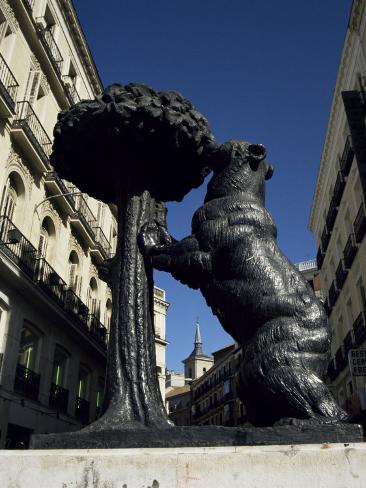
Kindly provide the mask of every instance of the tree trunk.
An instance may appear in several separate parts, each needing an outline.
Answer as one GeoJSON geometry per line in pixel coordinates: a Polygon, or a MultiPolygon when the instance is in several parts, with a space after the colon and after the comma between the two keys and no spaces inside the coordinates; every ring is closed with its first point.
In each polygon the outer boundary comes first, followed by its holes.
{"type": "Polygon", "coordinates": [[[107,263],[104,276],[112,288],[113,306],[110,330],[105,399],[104,400],[104,415],[90,426],[90,430],[131,429],[149,427],[170,428],[171,424],[168,418],[161,397],[156,369],[154,324],[153,317],[154,296],[152,267],[144,259],[138,247],[137,237],[143,224],[154,219],[155,203],[148,190],[137,196],[125,190],[121,194],[118,209],[118,237],[116,255],[107,263]]]}

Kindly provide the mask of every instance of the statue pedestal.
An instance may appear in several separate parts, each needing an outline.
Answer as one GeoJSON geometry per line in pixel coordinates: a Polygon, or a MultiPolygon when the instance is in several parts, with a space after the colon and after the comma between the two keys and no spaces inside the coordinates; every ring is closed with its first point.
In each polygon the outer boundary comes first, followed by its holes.
{"type": "Polygon", "coordinates": [[[237,487],[254,488],[284,488],[296,486],[300,488],[321,488],[330,486],[334,488],[362,488],[366,479],[366,442],[353,444],[320,444],[269,446],[175,448],[163,449],[117,449],[0,451],[0,486],[4,488],[145,488],[231,488],[237,487]]]}

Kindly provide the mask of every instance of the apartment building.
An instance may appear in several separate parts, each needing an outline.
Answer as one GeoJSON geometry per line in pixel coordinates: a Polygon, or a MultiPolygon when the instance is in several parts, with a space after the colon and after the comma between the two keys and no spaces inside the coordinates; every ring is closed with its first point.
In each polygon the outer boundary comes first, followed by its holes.
{"type": "MultiPolygon", "coordinates": [[[[99,416],[103,395],[108,332],[112,310],[112,297],[110,288],[98,278],[98,265],[115,253],[117,232],[115,209],[83,194],[70,183],[60,179],[49,162],[52,146],[52,131],[59,111],[82,99],[94,98],[103,88],[71,0],[0,0],[0,434],[0,447],[27,447],[31,433],[59,432],[78,429],[99,416]]],[[[164,290],[156,288],[155,293],[155,312],[157,363],[162,393],[165,381],[165,319],[167,307],[164,290]]]]}
{"type": "Polygon", "coordinates": [[[356,362],[362,362],[362,351],[366,346],[366,291],[366,238],[365,176],[362,144],[366,145],[365,114],[366,50],[366,23],[365,0],[353,0],[332,101],[328,125],[312,204],[309,226],[315,237],[318,245],[317,260],[325,300],[324,304],[327,312],[332,330],[331,360],[328,369],[328,381],[332,391],[341,406],[348,410],[354,421],[365,422],[365,376],[357,373],[353,367],[353,356],[356,355],[356,362]]]}

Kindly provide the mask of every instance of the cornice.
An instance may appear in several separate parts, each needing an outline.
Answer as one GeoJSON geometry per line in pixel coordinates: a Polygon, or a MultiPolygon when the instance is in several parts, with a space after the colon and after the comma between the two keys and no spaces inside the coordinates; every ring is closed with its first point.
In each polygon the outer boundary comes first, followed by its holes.
{"type": "MultiPolygon", "coordinates": [[[[332,101],[329,119],[319,168],[317,179],[313,196],[311,209],[308,226],[312,231],[315,221],[315,210],[318,206],[322,194],[321,189],[330,163],[329,158],[329,153],[333,145],[333,134],[337,120],[338,120],[339,107],[342,102],[341,97],[341,90],[345,88],[345,83],[344,83],[350,58],[352,52],[351,48],[353,43],[353,34],[349,26],[347,29],[345,41],[341,57],[340,66],[338,72],[334,91],[332,101]]],[[[364,2],[366,0],[360,0],[360,2],[364,2]]],[[[351,22],[353,18],[352,14],[350,22],[351,22]]],[[[358,0],[354,3],[359,3],[358,0]]]]}
{"type": "Polygon", "coordinates": [[[95,96],[98,94],[104,89],[96,66],[84,34],[75,9],[71,0],[57,0],[61,11],[64,17],[74,42],[80,58],[85,68],[87,75],[92,87],[95,96]]]}

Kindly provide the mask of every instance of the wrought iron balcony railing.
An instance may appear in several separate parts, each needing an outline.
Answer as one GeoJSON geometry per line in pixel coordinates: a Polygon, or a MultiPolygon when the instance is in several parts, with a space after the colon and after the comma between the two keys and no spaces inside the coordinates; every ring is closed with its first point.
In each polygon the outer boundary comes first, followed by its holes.
{"type": "Polygon", "coordinates": [[[344,350],[346,357],[347,355],[349,350],[352,349],[353,343],[353,331],[349,331],[346,335],[343,341],[344,350]]]}
{"type": "Polygon", "coordinates": [[[35,0],[23,0],[23,2],[29,12],[32,12],[34,8],[35,0]]]}
{"type": "Polygon", "coordinates": [[[66,89],[69,100],[71,104],[75,104],[79,102],[81,99],[79,94],[72,80],[69,76],[64,76],[63,78],[64,82],[64,85],[66,89]]]}
{"type": "Polygon", "coordinates": [[[327,372],[327,376],[332,382],[337,376],[337,372],[335,366],[333,358],[329,363],[328,366],[327,372]]]}
{"type": "Polygon", "coordinates": [[[338,210],[338,208],[335,202],[334,195],[331,200],[326,218],[326,224],[328,232],[331,232],[333,228],[337,216],[338,210]]]}
{"type": "Polygon", "coordinates": [[[351,267],[357,252],[358,248],[356,242],[355,236],[352,232],[352,234],[350,234],[347,241],[343,252],[344,264],[346,269],[350,269],[351,267]]]}
{"type": "Polygon", "coordinates": [[[6,62],[2,55],[0,53],[0,96],[4,99],[12,114],[15,114],[16,103],[16,99],[18,87],[18,83],[6,62]]]}
{"type": "Polygon", "coordinates": [[[339,292],[336,286],[335,280],[334,279],[329,289],[328,299],[329,301],[329,305],[332,309],[333,308],[338,298],[339,294],[339,292]]]}
{"type": "Polygon", "coordinates": [[[75,293],[72,289],[68,288],[65,292],[65,298],[64,303],[66,312],[77,318],[83,327],[84,328],[89,328],[87,323],[89,311],[86,305],[82,301],[75,293]]]}
{"type": "Polygon", "coordinates": [[[45,176],[45,185],[49,192],[60,197],[61,198],[56,200],[58,203],[66,209],[69,209],[74,212],[76,211],[75,204],[74,196],[69,193],[73,192],[69,190],[67,186],[64,182],[58,175],[55,171],[48,171],[45,176]],[[60,199],[64,204],[64,205],[61,204],[60,199]]]}
{"type": "Polygon", "coordinates": [[[84,425],[88,424],[89,422],[90,408],[90,402],[80,397],[76,397],[75,413],[75,417],[84,425]]]}
{"type": "Polygon", "coordinates": [[[343,176],[341,171],[339,171],[337,175],[337,176],[334,188],[333,198],[334,204],[338,207],[340,204],[344,190],[346,182],[346,181],[343,176]]]}
{"type": "Polygon", "coordinates": [[[355,237],[357,243],[361,243],[366,232],[366,207],[365,202],[362,202],[358,211],[357,215],[353,224],[355,237]]]}
{"type": "Polygon", "coordinates": [[[49,159],[52,149],[52,143],[46,132],[33,109],[29,101],[22,101],[17,104],[16,126],[20,126],[26,134],[29,139],[32,143],[36,151],[46,167],[49,167],[49,159]]]}
{"type": "Polygon", "coordinates": [[[45,28],[40,24],[38,24],[38,30],[41,41],[48,55],[55,70],[60,77],[62,72],[62,68],[63,58],[55,40],[52,32],[49,28],[45,28]]]}
{"type": "Polygon", "coordinates": [[[107,340],[107,330],[102,324],[97,316],[93,314],[88,314],[88,322],[89,330],[92,336],[99,342],[103,345],[105,345],[107,340]]]}
{"type": "Polygon", "coordinates": [[[363,310],[358,316],[354,322],[353,324],[354,340],[356,346],[360,346],[366,338],[366,330],[365,313],[363,310]]]}
{"type": "Polygon", "coordinates": [[[65,296],[66,283],[55,271],[48,263],[44,258],[37,258],[36,263],[35,271],[34,280],[47,294],[52,295],[52,298],[56,300],[62,307],[65,300],[64,294],[65,296]]]}
{"type": "Polygon", "coordinates": [[[337,371],[339,372],[343,370],[347,363],[347,357],[344,353],[343,346],[340,346],[336,352],[335,357],[335,362],[337,371]]]}
{"type": "Polygon", "coordinates": [[[4,253],[29,276],[34,283],[36,285],[48,294],[84,331],[89,333],[101,346],[106,347],[107,341],[107,330],[95,315],[90,314],[88,308],[72,289],[68,288],[65,282],[49,264],[45,258],[37,258],[37,250],[32,245],[14,225],[8,217],[2,216],[0,219],[0,250],[4,253]]]}
{"type": "Polygon", "coordinates": [[[14,390],[19,393],[30,399],[34,400],[38,399],[40,379],[40,375],[18,363],[16,369],[14,386],[14,390]]]}
{"type": "Polygon", "coordinates": [[[322,267],[324,260],[325,255],[324,254],[322,251],[321,247],[319,245],[318,250],[316,256],[317,269],[318,267],[319,271],[322,267]]]}
{"type": "Polygon", "coordinates": [[[331,235],[326,226],[325,225],[321,236],[321,245],[323,253],[325,253],[327,249],[330,239],[331,235]]]}
{"type": "Polygon", "coordinates": [[[63,412],[67,412],[69,394],[69,390],[66,389],[54,383],[51,383],[51,387],[49,399],[49,403],[50,407],[54,408],[59,411],[63,412]]]}
{"type": "Polygon", "coordinates": [[[340,168],[344,177],[348,176],[349,173],[351,168],[354,156],[354,152],[351,146],[350,136],[347,136],[347,137],[342,155],[340,159],[340,168]]]}
{"type": "Polygon", "coordinates": [[[33,278],[36,259],[36,249],[24,236],[8,217],[2,216],[0,219],[0,249],[29,276],[33,278]]]}
{"type": "Polygon", "coordinates": [[[95,217],[88,205],[83,195],[75,195],[75,205],[80,218],[83,222],[85,226],[86,226],[93,237],[95,239],[94,227],[98,224],[95,217]]]}
{"type": "Polygon", "coordinates": [[[346,270],[342,259],[341,259],[337,267],[335,275],[336,275],[336,279],[337,289],[340,290],[341,290],[347,277],[348,271],[346,270]]]}
{"type": "Polygon", "coordinates": [[[111,246],[106,237],[101,227],[94,227],[95,242],[99,247],[103,255],[104,259],[107,259],[111,257],[111,246]]]}

